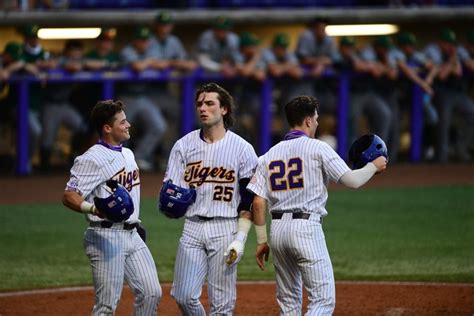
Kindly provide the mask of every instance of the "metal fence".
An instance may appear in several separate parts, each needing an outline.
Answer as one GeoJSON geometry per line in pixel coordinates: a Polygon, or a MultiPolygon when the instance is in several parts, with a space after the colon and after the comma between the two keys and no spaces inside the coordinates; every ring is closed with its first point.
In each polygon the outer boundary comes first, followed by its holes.
{"type": "MultiPolygon", "coordinates": [[[[179,83],[181,87],[181,134],[189,133],[195,126],[194,92],[195,86],[202,82],[211,81],[220,82],[228,80],[218,74],[214,75],[204,73],[201,69],[186,75],[177,75],[170,71],[159,71],[149,70],[137,73],[127,69],[115,71],[81,72],[70,74],[60,70],[50,71],[47,80],[51,83],[63,83],[68,82],[75,83],[82,82],[86,83],[95,82],[102,85],[102,99],[113,99],[115,94],[114,89],[116,83],[125,81],[142,82],[163,82],[174,81],[179,83]]],[[[32,83],[41,82],[37,77],[24,75],[12,77],[9,82],[17,86],[18,90],[17,125],[17,145],[16,172],[20,175],[27,175],[29,171],[28,167],[29,133],[28,122],[29,100],[29,90],[32,83]]],[[[337,118],[337,152],[342,158],[347,159],[348,141],[348,115],[350,103],[350,84],[353,77],[351,73],[328,73],[324,75],[338,81],[336,120],[337,118]]],[[[264,153],[271,147],[271,111],[273,82],[273,78],[268,78],[261,83],[261,101],[259,129],[259,147],[257,151],[260,155],[264,153]]],[[[411,120],[410,129],[411,138],[410,161],[419,161],[421,157],[421,143],[423,123],[422,98],[423,94],[418,85],[413,85],[412,90],[411,120]]]]}

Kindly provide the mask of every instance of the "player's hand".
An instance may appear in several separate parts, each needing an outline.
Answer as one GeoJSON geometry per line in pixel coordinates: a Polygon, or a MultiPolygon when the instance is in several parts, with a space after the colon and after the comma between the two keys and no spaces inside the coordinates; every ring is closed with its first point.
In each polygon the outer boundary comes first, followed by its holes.
{"type": "Polygon", "coordinates": [[[387,157],[381,156],[372,161],[372,162],[375,166],[377,168],[377,172],[376,173],[378,174],[386,170],[387,165],[388,161],[387,157]]]}
{"type": "Polygon", "coordinates": [[[265,242],[257,245],[256,254],[256,260],[259,267],[263,272],[265,269],[265,262],[267,262],[269,257],[270,251],[270,249],[268,243],[265,242]]]}
{"type": "Polygon", "coordinates": [[[102,219],[104,219],[107,217],[94,205],[92,209],[91,214],[92,214],[102,219]]]}
{"type": "Polygon", "coordinates": [[[229,245],[227,249],[224,253],[224,255],[226,258],[226,262],[229,267],[231,267],[236,264],[240,261],[244,252],[244,245],[243,241],[235,239],[230,245],[229,245]]]}
{"type": "Polygon", "coordinates": [[[238,231],[233,242],[230,244],[224,253],[224,255],[226,258],[226,262],[229,267],[233,266],[239,262],[242,256],[244,251],[245,243],[247,236],[248,235],[241,231],[238,231]]]}

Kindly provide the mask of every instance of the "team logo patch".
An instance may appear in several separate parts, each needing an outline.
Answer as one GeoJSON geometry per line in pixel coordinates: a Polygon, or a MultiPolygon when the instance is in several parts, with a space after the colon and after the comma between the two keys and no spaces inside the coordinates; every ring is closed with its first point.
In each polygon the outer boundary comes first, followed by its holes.
{"type": "Polygon", "coordinates": [[[255,184],[257,181],[256,176],[252,176],[251,181],[250,179],[250,183],[255,184]]]}

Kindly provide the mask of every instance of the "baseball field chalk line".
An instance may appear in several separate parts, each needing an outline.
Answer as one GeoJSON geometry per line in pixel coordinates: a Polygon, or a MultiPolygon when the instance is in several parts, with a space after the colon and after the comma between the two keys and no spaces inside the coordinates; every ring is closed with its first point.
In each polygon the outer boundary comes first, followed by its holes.
{"type": "MultiPolygon", "coordinates": [[[[454,287],[474,287],[474,283],[448,283],[444,282],[440,283],[432,282],[422,282],[380,281],[336,281],[336,285],[376,285],[399,286],[431,286],[454,287]]],[[[70,287],[47,289],[28,290],[24,291],[8,292],[0,293],[0,297],[10,297],[28,295],[51,294],[64,292],[87,291],[93,290],[93,286],[83,286],[81,287],[70,287]]],[[[236,285],[263,285],[261,284],[276,285],[275,281],[239,281],[236,285]]],[[[172,283],[163,283],[162,286],[166,287],[170,287],[172,283]]]]}

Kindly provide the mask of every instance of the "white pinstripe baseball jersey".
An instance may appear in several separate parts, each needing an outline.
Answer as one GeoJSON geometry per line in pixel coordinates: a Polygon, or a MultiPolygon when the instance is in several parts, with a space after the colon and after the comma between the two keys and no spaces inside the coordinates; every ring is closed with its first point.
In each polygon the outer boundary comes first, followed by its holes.
{"type": "MultiPolygon", "coordinates": [[[[71,175],[67,185],[66,190],[72,190],[77,192],[88,202],[93,203],[93,198],[97,196],[103,198],[111,195],[105,188],[105,181],[112,179],[116,180],[124,186],[128,191],[133,200],[135,209],[133,213],[126,222],[131,223],[139,222],[140,204],[140,181],[139,170],[134,158],[134,154],[130,149],[123,147],[115,147],[99,143],[90,148],[82,155],[76,158],[73,166],[71,169],[71,175]]],[[[88,221],[101,221],[102,219],[96,216],[87,214],[88,221]]]]}
{"type": "Polygon", "coordinates": [[[184,187],[195,186],[197,193],[196,202],[187,210],[186,217],[197,215],[209,217],[230,217],[234,218],[238,216],[237,209],[240,202],[239,185],[239,179],[251,177],[257,164],[257,157],[252,146],[242,138],[231,131],[227,131],[224,138],[214,143],[207,143],[202,139],[200,129],[191,132],[176,142],[171,152],[164,181],[171,179],[176,185],[184,187]]]}
{"type": "MultiPolygon", "coordinates": [[[[104,227],[100,225],[88,227],[84,235],[84,250],[90,260],[96,299],[92,315],[114,315],[120,299],[123,284],[125,279],[135,294],[134,315],[156,315],[157,307],[162,295],[155,264],[151,253],[135,228],[127,230],[122,223],[116,223],[111,226],[104,227]]],[[[129,192],[134,204],[135,211],[126,222],[131,223],[139,223],[140,203],[140,183],[139,170],[135,161],[133,152],[127,148],[109,145],[104,142],[100,141],[81,156],[77,157],[71,170],[71,175],[66,187],[66,191],[74,191],[81,195],[87,202],[93,203],[93,197],[105,198],[111,194],[106,188],[105,182],[110,179],[114,179],[123,185],[129,192]]],[[[107,222],[104,219],[88,214],[87,219],[92,222],[107,222]]]]}
{"type": "Polygon", "coordinates": [[[321,141],[304,136],[282,141],[274,146],[265,154],[259,158],[257,171],[246,188],[267,200],[269,211],[316,213],[322,216],[326,216],[327,212],[325,207],[328,195],[327,190],[327,185],[330,179],[337,182],[342,175],[350,170],[347,165],[329,145],[321,141]]]}

